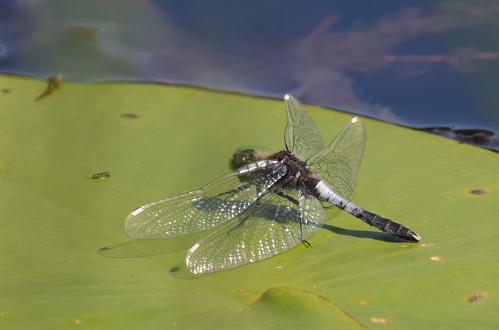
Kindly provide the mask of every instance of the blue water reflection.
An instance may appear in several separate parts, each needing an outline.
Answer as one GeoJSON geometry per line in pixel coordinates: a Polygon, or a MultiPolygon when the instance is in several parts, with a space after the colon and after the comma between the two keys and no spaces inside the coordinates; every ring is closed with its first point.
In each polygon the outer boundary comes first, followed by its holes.
{"type": "Polygon", "coordinates": [[[0,71],[41,76],[61,73],[71,80],[122,80],[163,81],[279,97],[286,92],[293,92],[305,102],[329,106],[413,126],[435,126],[480,127],[499,132],[499,95],[496,91],[499,77],[499,1],[401,1],[383,0],[372,2],[337,1],[325,0],[311,2],[297,1],[154,1],[112,0],[108,1],[21,0],[17,1],[0,1],[0,71]]]}

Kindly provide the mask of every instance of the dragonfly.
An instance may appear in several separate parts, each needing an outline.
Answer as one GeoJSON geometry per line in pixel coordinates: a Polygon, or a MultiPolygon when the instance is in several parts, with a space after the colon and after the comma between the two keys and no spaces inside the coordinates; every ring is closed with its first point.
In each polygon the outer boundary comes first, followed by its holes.
{"type": "Polygon", "coordinates": [[[363,155],[366,138],[361,120],[354,116],[329,145],[325,145],[319,130],[307,111],[296,98],[286,93],[284,100],[287,117],[287,123],[284,136],[285,150],[263,156],[250,149],[243,150],[233,156],[234,171],[213,181],[201,188],[169,198],[141,206],[129,214],[125,221],[125,231],[129,237],[140,239],[152,239],[181,236],[206,231],[210,232],[190,248],[185,258],[185,265],[192,274],[204,274],[233,268],[266,259],[284,252],[300,244],[310,245],[307,239],[322,226],[326,217],[325,204],[329,204],[347,212],[368,224],[382,231],[412,242],[418,242],[422,237],[403,225],[357,206],[351,202],[356,188],[356,179],[363,155]]]}

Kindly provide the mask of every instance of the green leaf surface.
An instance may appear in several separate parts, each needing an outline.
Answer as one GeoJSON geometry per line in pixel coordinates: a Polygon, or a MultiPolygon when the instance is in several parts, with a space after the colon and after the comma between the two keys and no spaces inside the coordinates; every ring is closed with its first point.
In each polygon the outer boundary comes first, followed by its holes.
{"type": "MultiPolygon", "coordinates": [[[[162,328],[245,329],[290,328],[333,329],[363,328],[488,329],[499,325],[497,294],[499,287],[499,159],[496,154],[442,138],[366,119],[367,143],[355,203],[409,226],[424,238],[419,244],[401,242],[377,231],[345,213],[328,211],[327,228],[319,230],[310,240],[311,249],[302,245],[269,260],[198,278],[188,275],[182,265],[186,250],[202,235],[151,241],[129,241],[123,231],[123,221],[130,211],[142,204],[196,188],[229,171],[228,162],[234,150],[242,146],[263,146],[281,150],[286,117],[283,102],[189,88],[162,85],[109,83],[88,84],[66,83],[39,101],[34,100],[45,90],[47,82],[0,75],[0,318],[0,329],[155,329],[162,328]],[[110,176],[92,180],[94,174],[108,171],[110,176]]],[[[351,116],[329,110],[308,107],[326,141],[332,139],[351,116]]]]}

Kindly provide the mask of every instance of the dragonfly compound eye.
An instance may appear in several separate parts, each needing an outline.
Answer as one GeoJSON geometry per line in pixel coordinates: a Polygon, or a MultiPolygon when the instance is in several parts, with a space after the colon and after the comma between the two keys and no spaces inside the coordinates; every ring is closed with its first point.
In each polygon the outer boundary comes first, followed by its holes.
{"type": "Polygon", "coordinates": [[[256,151],[253,149],[238,149],[233,155],[233,156],[230,162],[230,166],[232,170],[235,170],[241,167],[256,161],[257,157],[256,156],[256,151]]]}

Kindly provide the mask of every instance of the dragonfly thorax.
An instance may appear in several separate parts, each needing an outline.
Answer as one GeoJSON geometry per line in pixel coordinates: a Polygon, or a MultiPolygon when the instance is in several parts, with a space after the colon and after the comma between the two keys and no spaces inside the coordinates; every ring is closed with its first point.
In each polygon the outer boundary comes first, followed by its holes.
{"type": "Polygon", "coordinates": [[[287,169],[286,178],[293,178],[292,183],[298,187],[306,188],[307,191],[311,193],[313,192],[316,185],[321,180],[318,174],[310,170],[305,162],[299,159],[295,156],[288,150],[283,150],[269,157],[271,159],[276,160],[282,163],[287,169]]]}

